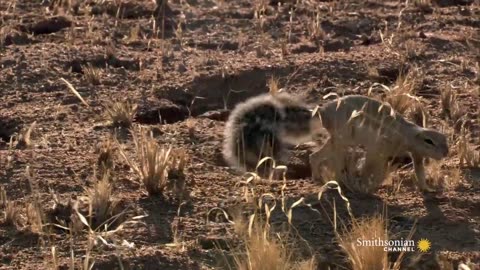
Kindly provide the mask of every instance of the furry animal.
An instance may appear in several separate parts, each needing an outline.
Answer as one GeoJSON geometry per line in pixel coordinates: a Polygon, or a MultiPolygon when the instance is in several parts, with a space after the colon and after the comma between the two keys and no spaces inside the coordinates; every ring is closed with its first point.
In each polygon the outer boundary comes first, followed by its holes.
{"type": "Polygon", "coordinates": [[[257,165],[260,160],[265,157],[271,157],[278,162],[285,160],[285,146],[290,144],[294,145],[312,140],[312,135],[316,129],[321,128],[321,124],[319,118],[312,118],[312,111],[302,102],[297,98],[289,94],[280,92],[274,95],[270,94],[264,94],[248,99],[242,103],[238,104],[231,113],[227,121],[224,132],[224,139],[222,153],[224,158],[230,167],[234,167],[243,172],[257,170],[257,165]]]}
{"type": "Polygon", "coordinates": [[[434,191],[426,184],[423,158],[430,158],[439,160],[447,156],[449,151],[446,136],[435,130],[421,127],[407,120],[395,111],[387,104],[365,96],[357,95],[349,95],[327,103],[318,110],[317,117],[321,119],[323,126],[328,132],[330,137],[320,149],[310,155],[310,165],[312,169],[312,177],[316,179],[321,178],[322,163],[326,161],[329,167],[339,166],[331,162],[342,162],[343,155],[347,155],[346,147],[360,145],[365,147],[366,154],[362,170],[362,176],[370,177],[374,186],[378,186],[384,179],[387,173],[388,159],[404,152],[410,153],[413,162],[417,186],[423,191],[434,191]],[[334,154],[340,154],[341,158],[332,158],[334,154]]]}

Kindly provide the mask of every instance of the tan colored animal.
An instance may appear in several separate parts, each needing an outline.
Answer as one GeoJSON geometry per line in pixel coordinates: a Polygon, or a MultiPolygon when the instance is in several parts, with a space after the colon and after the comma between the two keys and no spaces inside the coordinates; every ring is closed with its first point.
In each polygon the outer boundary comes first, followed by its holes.
{"type": "Polygon", "coordinates": [[[328,166],[339,166],[331,163],[341,161],[347,153],[346,147],[360,145],[364,146],[366,154],[361,174],[365,177],[370,177],[377,187],[383,181],[387,173],[388,159],[404,152],[410,153],[413,162],[417,185],[422,191],[434,191],[427,186],[423,158],[432,158],[436,160],[440,160],[448,155],[448,148],[447,139],[445,135],[435,130],[421,127],[407,120],[402,116],[394,111],[389,105],[368,97],[359,95],[349,95],[327,103],[318,110],[317,118],[321,119],[323,126],[331,136],[324,145],[317,151],[310,155],[310,163],[312,170],[312,178],[317,179],[321,178],[322,163],[327,162],[328,166]],[[341,157],[334,158],[335,153],[339,153],[341,157]]]}

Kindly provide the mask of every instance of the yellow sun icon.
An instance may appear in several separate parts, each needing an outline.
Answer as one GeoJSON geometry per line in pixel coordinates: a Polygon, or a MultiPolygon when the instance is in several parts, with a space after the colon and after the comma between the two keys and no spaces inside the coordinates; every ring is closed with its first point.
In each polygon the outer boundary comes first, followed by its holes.
{"type": "Polygon", "coordinates": [[[423,238],[419,241],[418,242],[417,246],[419,250],[423,252],[427,252],[430,248],[431,246],[431,242],[427,239],[423,239],[423,238]]]}

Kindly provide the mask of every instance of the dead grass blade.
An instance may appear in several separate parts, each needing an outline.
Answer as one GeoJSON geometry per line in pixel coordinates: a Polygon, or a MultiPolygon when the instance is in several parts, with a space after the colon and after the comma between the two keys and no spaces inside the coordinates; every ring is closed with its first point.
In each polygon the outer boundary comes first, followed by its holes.
{"type": "Polygon", "coordinates": [[[86,102],[78,92],[73,86],[72,84],[65,79],[64,78],[60,78],[60,80],[64,82],[68,87],[71,92],[86,106],[89,107],[88,103],[86,102]]]}
{"type": "Polygon", "coordinates": [[[31,146],[31,137],[33,130],[36,125],[36,121],[34,121],[28,128],[21,131],[18,137],[18,139],[16,147],[19,148],[23,148],[31,146]]]}

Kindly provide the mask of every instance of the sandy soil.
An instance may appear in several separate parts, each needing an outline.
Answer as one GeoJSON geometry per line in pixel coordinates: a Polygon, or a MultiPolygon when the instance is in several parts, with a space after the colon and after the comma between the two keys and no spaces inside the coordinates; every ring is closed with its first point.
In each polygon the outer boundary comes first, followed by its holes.
{"type": "MultiPolygon", "coordinates": [[[[366,94],[374,82],[392,86],[403,68],[418,69],[422,75],[417,93],[430,116],[429,126],[444,130],[449,134],[452,152],[439,169],[438,176],[459,184],[427,196],[415,190],[411,166],[396,172],[392,176],[394,181],[404,180],[399,191],[394,193],[388,183],[370,197],[346,192],[356,217],[378,214],[387,205],[391,235],[405,236],[417,220],[414,239],[427,238],[432,242],[432,250],[420,258],[414,254],[407,254],[405,265],[418,260],[414,269],[439,269],[434,256],[441,255],[456,264],[470,260],[480,268],[480,169],[460,166],[456,143],[459,133],[458,124],[441,113],[440,93],[449,86],[455,91],[472,147],[480,145],[479,75],[480,47],[480,5],[471,1],[437,0],[435,5],[417,6],[399,1],[302,1],[293,7],[292,1],[266,1],[264,11],[252,1],[171,1],[163,35],[153,28],[163,25],[152,17],[155,7],[154,1],[127,0],[117,1],[88,1],[71,7],[59,1],[0,1],[0,181],[9,199],[17,203],[21,221],[16,226],[0,224],[0,269],[46,269],[52,265],[51,247],[55,246],[61,268],[68,269],[72,249],[76,263],[83,259],[87,245],[85,236],[70,237],[64,230],[55,228],[44,234],[32,233],[27,224],[25,205],[38,194],[49,223],[70,223],[70,213],[54,203],[53,193],[62,205],[85,194],[84,188],[93,186],[97,157],[96,146],[113,132],[102,115],[106,101],[127,98],[139,106],[135,122],[153,127],[158,142],[186,149],[190,157],[187,167],[190,201],[182,205],[173,197],[149,197],[137,182],[138,178],[122,158],[115,157],[114,196],[129,216],[146,215],[142,224],[128,224],[107,241],[119,244],[124,240],[136,244],[134,249],[121,251],[98,242],[92,251],[96,269],[119,269],[118,253],[126,269],[209,269],[218,265],[219,251],[214,248],[214,241],[235,239],[232,226],[222,218],[208,217],[213,222],[207,223],[208,211],[215,207],[228,209],[242,202],[243,189],[236,184],[242,179],[225,166],[220,153],[223,128],[228,111],[237,103],[249,97],[268,91],[267,81],[274,75],[285,90],[302,96],[312,105],[325,103],[322,96],[331,92],[366,94]],[[10,147],[9,140],[36,121],[30,147],[10,147]],[[82,104],[59,78],[68,80],[88,103],[89,107],[82,104]],[[97,68],[99,82],[87,79],[87,65],[97,68]],[[39,186],[30,191],[28,178],[39,186]],[[27,166],[33,176],[26,177],[27,166]]],[[[318,258],[321,269],[346,267],[345,256],[338,247],[330,220],[334,200],[340,217],[347,219],[345,206],[334,192],[327,192],[316,212],[304,207],[295,209],[292,222],[318,258]]],[[[302,147],[296,150],[288,175],[286,195],[288,205],[302,197],[314,198],[321,185],[312,181],[305,158],[311,150],[302,147]]],[[[264,185],[264,190],[280,194],[281,181],[264,185]]],[[[279,225],[287,221],[282,212],[276,211],[271,223],[279,225]]],[[[127,134],[123,141],[129,152],[133,149],[132,137],[127,134]]],[[[373,93],[380,94],[382,88],[376,87],[373,93]]]]}

